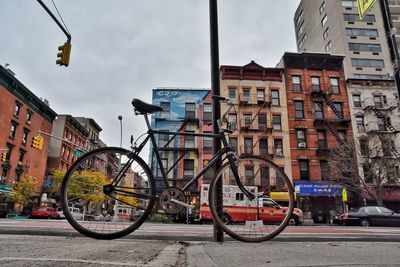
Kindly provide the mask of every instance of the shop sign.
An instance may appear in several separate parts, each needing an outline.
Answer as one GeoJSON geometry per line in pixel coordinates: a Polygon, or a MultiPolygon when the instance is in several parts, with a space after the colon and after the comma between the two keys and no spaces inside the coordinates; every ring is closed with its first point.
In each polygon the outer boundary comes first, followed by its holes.
{"type": "Polygon", "coordinates": [[[298,181],[300,182],[294,182],[295,188],[295,192],[300,196],[342,196],[342,186],[341,186],[337,184],[325,182],[302,182],[298,181]]]}
{"type": "Polygon", "coordinates": [[[400,187],[395,187],[393,188],[385,188],[384,191],[384,199],[387,200],[400,200],[400,187]]]}

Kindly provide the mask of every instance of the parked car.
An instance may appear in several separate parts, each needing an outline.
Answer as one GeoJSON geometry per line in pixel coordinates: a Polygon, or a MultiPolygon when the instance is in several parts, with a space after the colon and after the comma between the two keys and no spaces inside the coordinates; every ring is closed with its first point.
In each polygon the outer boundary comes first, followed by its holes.
{"type": "MultiPolygon", "coordinates": [[[[82,220],[84,217],[84,215],[79,208],[75,207],[69,207],[70,212],[75,219],[78,220],[82,220]]],[[[57,212],[59,215],[61,219],[65,219],[65,215],[64,215],[62,207],[58,207],[60,208],[57,208],[57,212]]]]}
{"type": "Polygon", "coordinates": [[[32,210],[31,217],[32,218],[41,218],[56,219],[60,219],[60,216],[54,208],[50,207],[42,207],[32,210]]]}
{"type": "Polygon", "coordinates": [[[23,219],[27,219],[30,217],[28,216],[16,213],[10,213],[6,215],[6,219],[14,219],[18,220],[23,219]]]}
{"type": "Polygon", "coordinates": [[[384,207],[376,206],[364,206],[349,212],[342,214],[340,220],[342,225],[351,225],[372,226],[400,226],[400,214],[393,211],[384,207]]]}

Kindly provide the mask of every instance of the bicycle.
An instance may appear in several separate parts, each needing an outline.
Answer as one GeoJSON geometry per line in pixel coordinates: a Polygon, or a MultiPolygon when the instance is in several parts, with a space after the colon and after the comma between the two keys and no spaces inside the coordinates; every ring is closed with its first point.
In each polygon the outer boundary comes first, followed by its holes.
{"type": "Polygon", "coordinates": [[[249,242],[261,242],[275,237],[285,228],[292,216],[294,205],[294,192],[290,180],[281,168],[269,159],[258,156],[238,156],[228,142],[227,135],[232,133],[227,117],[234,105],[230,100],[220,96],[214,96],[218,101],[227,104],[227,109],[218,121],[219,133],[172,132],[152,129],[148,115],[162,111],[161,107],[146,103],[138,99],[133,99],[132,104],[136,115],[143,115],[147,126],[148,130],[133,143],[130,150],[117,147],[109,147],[99,148],[86,153],[75,161],[67,171],[61,186],[61,200],[65,217],[76,230],[86,236],[98,239],[111,239],[123,237],[139,228],[151,212],[157,200],[161,209],[168,214],[178,214],[188,207],[193,208],[186,200],[184,192],[196,183],[219,159],[223,166],[216,172],[209,186],[208,198],[200,207],[201,212],[215,220],[225,233],[238,240],[249,242]],[[171,186],[168,181],[168,174],[172,168],[167,171],[163,165],[155,134],[173,135],[165,147],[177,136],[191,136],[216,138],[222,142],[222,148],[215,153],[207,165],[180,188],[171,186]],[[150,139],[153,148],[158,170],[161,174],[164,188],[161,192],[157,192],[154,176],[149,165],[138,155],[150,139]],[[268,194],[274,191],[287,191],[289,198],[288,208],[279,208],[280,214],[269,215],[269,206],[272,201],[268,201],[268,194]],[[82,207],[84,213],[108,215],[109,220],[78,220],[72,216],[68,206],[82,207]],[[143,136],[145,140],[139,141],[143,136]]]}

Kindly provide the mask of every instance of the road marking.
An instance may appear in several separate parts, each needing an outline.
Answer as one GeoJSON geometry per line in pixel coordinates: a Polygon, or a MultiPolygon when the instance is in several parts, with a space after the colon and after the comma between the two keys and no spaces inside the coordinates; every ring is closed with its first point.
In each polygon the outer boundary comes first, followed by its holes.
{"type": "Polygon", "coordinates": [[[94,264],[110,266],[143,266],[143,264],[137,264],[121,262],[113,262],[105,261],[91,260],[77,259],[55,258],[40,258],[34,257],[36,258],[18,257],[1,257],[0,259],[0,263],[3,262],[16,261],[14,262],[22,261],[31,262],[29,263],[36,262],[40,262],[42,261],[47,262],[51,261],[52,262],[62,262],[81,263],[94,264]]]}

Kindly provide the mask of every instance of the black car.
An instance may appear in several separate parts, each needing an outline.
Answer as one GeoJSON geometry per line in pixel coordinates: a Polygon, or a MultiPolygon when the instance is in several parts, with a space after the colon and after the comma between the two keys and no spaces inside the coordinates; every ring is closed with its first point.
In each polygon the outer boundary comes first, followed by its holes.
{"type": "Polygon", "coordinates": [[[384,207],[376,206],[365,206],[348,212],[341,215],[340,221],[342,225],[353,225],[370,226],[374,225],[375,226],[400,226],[400,214],[393,211],[384,207]]]}

